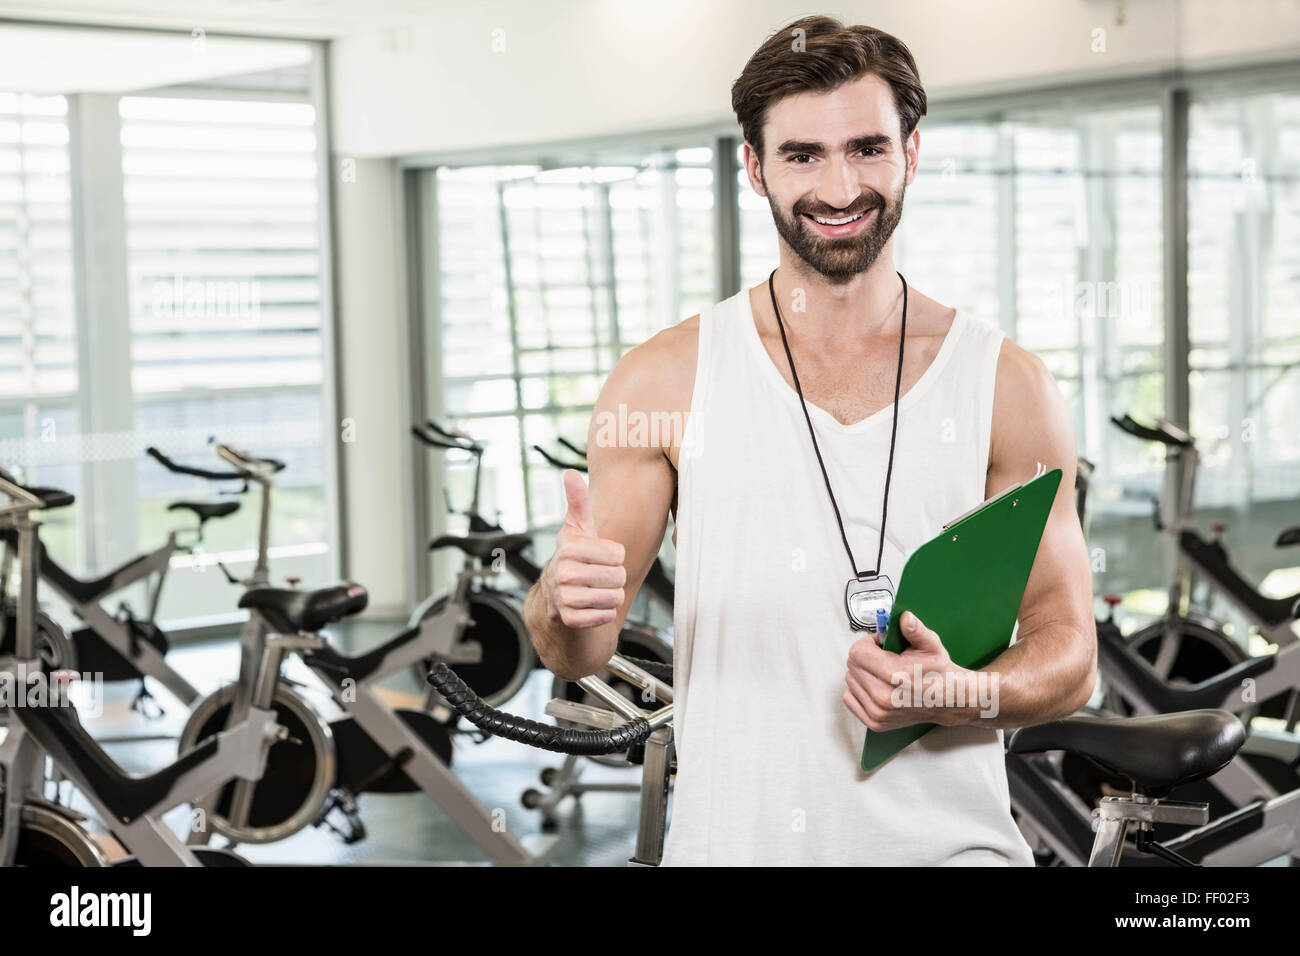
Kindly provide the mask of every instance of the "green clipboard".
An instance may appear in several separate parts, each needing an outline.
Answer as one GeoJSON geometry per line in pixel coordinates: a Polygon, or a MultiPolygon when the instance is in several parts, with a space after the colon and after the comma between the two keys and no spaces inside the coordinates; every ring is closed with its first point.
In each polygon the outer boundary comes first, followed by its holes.
{"type": "MultiPolygon", "coordinates": [[[[899,630],[900,616],[909,609],[940,636],[953,662],[962,667],[976,670],[990,663],[1008,646],[1045,525],[1062,476],[1061,468],[1041,472],[1028,482],[1013,486],[945,525],[942,532],[912,553],[906,562],[892,608],[883,647],[898,654],[906,647],[899,630]]],[[[927,723],[881,732],[867,731],[861,759],[862,770],[871,771],[938,725],[927,723]]]]}

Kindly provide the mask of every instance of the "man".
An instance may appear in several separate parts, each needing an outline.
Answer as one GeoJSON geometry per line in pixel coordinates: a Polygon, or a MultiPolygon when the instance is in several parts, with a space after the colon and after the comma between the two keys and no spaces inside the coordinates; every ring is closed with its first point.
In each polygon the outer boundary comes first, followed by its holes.
{"type": "Polygon", "coordinates": [[[1042,363],[992,327],[942,305],[907,285],[895,271],[892,235],[916,172],[926,97],[907,47],[878,30],[813,16],[777,32],[755,52],[732,89],[751,186],[768,199],[780,237],[780,262],[772,278],[654,336],[620,360],[601,391],[589,436],[589,489],[575,471],[564,475],[569,509],[554,555],[526,601],[526,619],[543,662],[570,680],[598,671],[614,651],[620,627],[661,542],[670,509],[676,520],[675,664],[677,779],[665,864],[1031,864],[1031,853],[1010,815],[1001,730],[1059,718],[1080,708],[1091,695],[1096,669],[1090,569],[1072,498],[1076,454],[1071,421],[1060,392],[1042,363]],[[1064,472],[1021,605],[1016,641],[979,675],[953,665],[939,636],[909,613],[899,620],[909,648],[898,656],[878,647],[870,631],[852,630],[845,608],[846,579],[899,581],[907,556],[953,518],[1010,485],[1032,478],[1039,463],[1064,472]],[[924,722],[941,725],[870,773],[858,768],[864,734],[924,722]],[[920,692],[917,674],[971,688],[963,705],[920,692]],[[609,424],[686,420],[685,434],[664,442],[655,431],[609,424]],[[994,687],[996,706],[972,692],[994,687]]]}

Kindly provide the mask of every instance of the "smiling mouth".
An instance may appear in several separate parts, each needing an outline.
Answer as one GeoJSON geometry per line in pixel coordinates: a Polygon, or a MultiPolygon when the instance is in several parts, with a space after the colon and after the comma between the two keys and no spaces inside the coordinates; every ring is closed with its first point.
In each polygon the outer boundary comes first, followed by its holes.
{"type": "Polygon", "coordinates": [[[812,214],[806,214],[815,221],[823,225],[832,226],[839,226],[848,224],[856,221],[866,215],[869,210],[858,214],[844,217],[834,218],[817,216],[812,214]]]}

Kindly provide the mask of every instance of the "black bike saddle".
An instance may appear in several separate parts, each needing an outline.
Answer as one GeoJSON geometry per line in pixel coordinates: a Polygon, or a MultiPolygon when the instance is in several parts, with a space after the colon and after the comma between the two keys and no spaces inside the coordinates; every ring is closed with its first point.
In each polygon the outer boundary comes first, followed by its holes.
{"type": "Polygon", "coordinates": [[[1014,753],[1033,753],[1052,750],[1069,751],[1085,757],[1108,771],[1130,777],[1139,792],[1159,797],[1175,787],[1210,777],[1229,763],[1245,741],[1246,729],[1238,718],[1226,710],[1206,709],[1170,714],[1124,718],[1081,715],[1014,731],[1007,748],[1014,753]]]}
{"type": "Polygon", "coordinates": [[[368,601],[368,595],[363,585],[347,583],[310,591],[261,587],[244,592],[238,603],[239,608],[256,608],[277,632],[284,634],[318,631],[325,626],[364,609],[368,601]]]}

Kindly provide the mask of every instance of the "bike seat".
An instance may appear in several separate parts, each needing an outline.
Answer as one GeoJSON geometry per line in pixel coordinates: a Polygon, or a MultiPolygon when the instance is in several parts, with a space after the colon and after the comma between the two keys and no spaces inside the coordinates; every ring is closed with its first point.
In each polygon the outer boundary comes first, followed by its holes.
{"type": "Polygon", "coordinates": [[[455,547],[472,556],[484,560],[489,560],[498,549],[506,555],[510,555],[520,552],[531,544],[531,537],[527,534],[496,532],[473,532],[463,535],[443,534],[430,541],[429,550],[435,550],[446,547],[455,547]]]}
{"type": "Polygon", "coordinates": [[[195,747],[170,765],[152,774],[136,776],[126,773],[110,758],[79,722],[74,706],[64,705],[14,708],[10,713],[21,711],[19,718],[26,730],[56,762],[77,769],[86,779],[90,790],[99,797],[118,821],[128,824],[164,799],[181,776],[216,753],[218,742],[215,736],[195,747]]]}
{"type": "Polygon", "coordinates": [[[240,608],[257,609],[277,633],[316,632],[326,625],[363,610],[368,603],[368,595],[364,587],[358,584],[347,583],[309,591],[273,588],[255,588],[244,593],[237,604],[240,608]]]}
{"type": "Polygon", "coordinates": [[[42,510],[48,510],[67,506],[75,503],[75,497],[72,493],[53,488],[32,486],[25,489],[42,500],[42,510]]]}
{"type": "Polygon", "coordinates": [[[1204,709],[1180,713],[1126,718],[1079,715],[1013,732],[1007,749],[1018,754],[1057,750],[1080,754],[1110,772],[1131,778],[1139,792],[1159,797],[1174,787],[1210,777],[1230,762],[1246,739],[1246,730],[1240,720],[1226,710],[1204,709]]]}
{"type": "Polygon", "coordinates": [[[1280,533],[1275,543],[1275,547],[1285,547],[1297,544],[1300,544],[1300,525],[1296,525],[1285,529],[1280,533]]]}
{"type": "Polygon", "coordinates": [[[177,501],[168,506],[167,511],[186,510],[193,512],[198,518],[201,523],[213,518],[222,517],[229,515],[239,510],[241,503],[237,500],[227,500],[229,501],[206,502],[177,501]]]}
{"type": "Polygon", "coordinates": [[[36,510],[46,510],[68,506],[75,502],[75,497],[72,493],[50,487],[27,485],[17,480],[14,476],[0,467],[0,477],[21,488],[28,493],[40,499],[41,503],[35,506],[36,510]]]}
{"type": "Polygon", "coordinates": [[[1193,685],[1173,685],[1163,679],[1145,658],[1125,643],[1117,628],[1100,626],[1097,630],[1099,658],[1103,671],[1121,672],[1131,683],[1135,684],[1154,710],[1164,714],[1221,706],[1231,692],[1240,690],[1242,682],[1272,669],[1276,662],[1275,655],[1262,655],[1249,658],[1212,677],[1193,685]]]}

